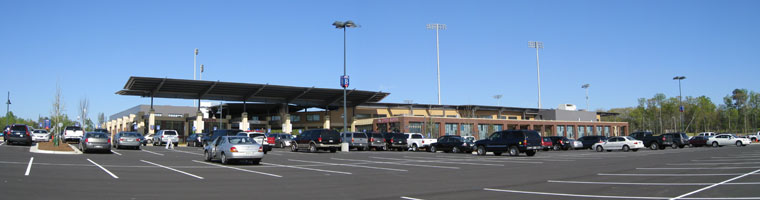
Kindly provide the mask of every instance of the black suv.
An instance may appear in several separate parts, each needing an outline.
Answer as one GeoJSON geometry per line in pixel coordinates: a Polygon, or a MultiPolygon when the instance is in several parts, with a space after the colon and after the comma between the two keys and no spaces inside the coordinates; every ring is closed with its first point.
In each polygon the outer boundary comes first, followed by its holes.
{"type": "Polygon", "coordinates": [[[319,150],[328,150],[332,153],[335,153],[341,146],[341,139],[340,135],[337,131],[333,130],[323,129],[315,129],[311,130],[307,130],[302,133],[296,138],[294,143],[291,146],[291,151],[295,152],[301,149],[306,149],[312,153],[316,152],[319,150]]]}
{"type": "Polygon", "coordinates": [[[402,133],[382,133],[384,138],[386,142],[386,147],[385,149],[390,151],[391,150],[395,149],[398,151],[408,150],[407,139],[407,137],[402,133]]]}
{"type": "Polygon", "coordinates": [[[5,133],[4,138],[4,143],[6,144],[19,143],[23,143],[27,145],[32,145],[32,140],[31,131],[30,131],[28,126],[24,124],[14,124],[9,127],[9,130],[5,133]]]}
{"type": "MultiPolygon", "coordinates": [[[[665,147],[674,145],[672,137],[674,136],[667,134],[655,135],[651,132],[635,132],[628,135],[636,139],[643,141],[644,145],[652,150],[665,149],[665,147]]],[[[688,144],[688,136],[686,142],[688,144]]],[[[673,146],[674,148],[677,146],[673,146]]]]}
{"type": "Polygon", "coordinates": [[[552,142],[552,150],[558,151],[559,150],[568,150],[571,148],[573,148],[568,138],[561,136],[548,136],[544,138],[549,138],[552,142]]]}
{"type": "Polygon", "coordinates": [[[578,140],[582,142],[583,146],[583,149],[591,149],[592,145],[596,143],[601,143],[607,141],[608,138],[605,136],[585,136],[578,139],[578,140]]]}
{"type": "Polygon", "coordinates": [[[500,156],[503,152],[507,152],[511,156],[519,156],[519,153],[524,153],[528,156],[534,156],[538,150],[542,149],[542,139],[537,131],[527,130],[506,130],[493,133],[486,139],[476,141],[475,144],[477,150],[477,154],[482,156],[489,152],[493,152],[495,156],[500,156]]]}

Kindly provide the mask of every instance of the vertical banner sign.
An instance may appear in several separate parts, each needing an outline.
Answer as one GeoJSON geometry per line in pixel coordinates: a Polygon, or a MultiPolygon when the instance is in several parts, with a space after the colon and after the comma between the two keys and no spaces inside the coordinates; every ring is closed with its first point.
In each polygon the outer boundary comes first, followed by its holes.
{"type": "Polygon", "coordinates": [[[51,125],[51,121],[49,120],[45,120],[45,128],[48,129],[49,129],[51,125]]]}
{"type": "Polygon", "coordinates": [[[682,106],[680,106],[680,112],[684,112],[684,107],[682,106]]]}
{"type": "Polygon", "coordinates": [[[349,76],[347,75],[343,75],[345,76],[341,76],[340,81],[341,87],[346,88],[349,86],[349,76]]]}

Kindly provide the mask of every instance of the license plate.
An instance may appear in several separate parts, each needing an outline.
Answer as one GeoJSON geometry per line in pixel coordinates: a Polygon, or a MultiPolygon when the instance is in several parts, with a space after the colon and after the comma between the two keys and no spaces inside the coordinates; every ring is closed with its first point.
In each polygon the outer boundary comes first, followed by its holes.
{"type": "Polygon", "coordinates": [[[253,155],[255,153],[253,152],[246,152],[247,155],[253,155]]]}
{"type": "Polygon", "coordinates": [[[329,142],[333,142],[333,140],[329,140],[329,142]]]}
{"type": "Polygon", "coordinates": [[[102,146],[94,146],[97,148],[102,148],[102,146]]]}

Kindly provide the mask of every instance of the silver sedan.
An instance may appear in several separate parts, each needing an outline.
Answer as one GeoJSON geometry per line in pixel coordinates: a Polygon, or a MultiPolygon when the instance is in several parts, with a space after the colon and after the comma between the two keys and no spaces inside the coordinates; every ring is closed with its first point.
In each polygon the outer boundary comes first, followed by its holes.
{"type": "Polygon", "coordinates": [[[261,160],[264,157],[263,146],[253,141],[251,138],[243,136],[221,136],[209,143],[204,149],[205,160],[210,161],[218,159],[224,164],[229,164],[232,160],[247,161],[251,162],[254,164],[259,164],[261,160]]]}
{"type": "Polygon", "coordinates": [[[97,132],[88,132],[83,135],[82,140],[79,144],[79,148],[82,152],[86,153],[90,151],[97,150],[105,152],[110,152],[111,148],[110,141],[109,137],[107,133],[97,132]]]}
{"type": "Polygon", "coordinates": [[[119,132],[113,137],[112,146],[117,149],[126,148],[124,147],[131,148],[138,150],[140,149],[141,141],[141,137],[142,137],[139,133],[133,132],[119,132]]]}

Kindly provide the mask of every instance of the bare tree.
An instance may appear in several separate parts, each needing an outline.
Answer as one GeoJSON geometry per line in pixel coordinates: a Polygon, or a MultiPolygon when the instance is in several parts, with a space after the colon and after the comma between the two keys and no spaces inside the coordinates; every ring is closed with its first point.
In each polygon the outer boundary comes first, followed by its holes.
{"type": "Polygon", "coordinates": [[[86,122],[88,118],[87,115],[87,111],[89,107],[89,102],[86,96],[84,98],[80,100],[79,107],[79,115],[81,118],[81,123],[83,127],[83,129],[87,129],[85,121],[86,122]]]}
{"type": "Polygon", "coordinates": [[[98,115],[98,124],[101,125],[104,123],[105,123],[105,114],[101,112],[98,115]]]}
{"type": "Polygon", "coordinates": [[[64,105],[62,93],[61,88],[59,84],[56,85],[56,90],[52,106],[51,115],[52,129],[54,134],[58,131],[57,128],[57,124],[60,123],[64,122],[64,117],[63,113],[65,112],[65,105],[64,105]]]}

